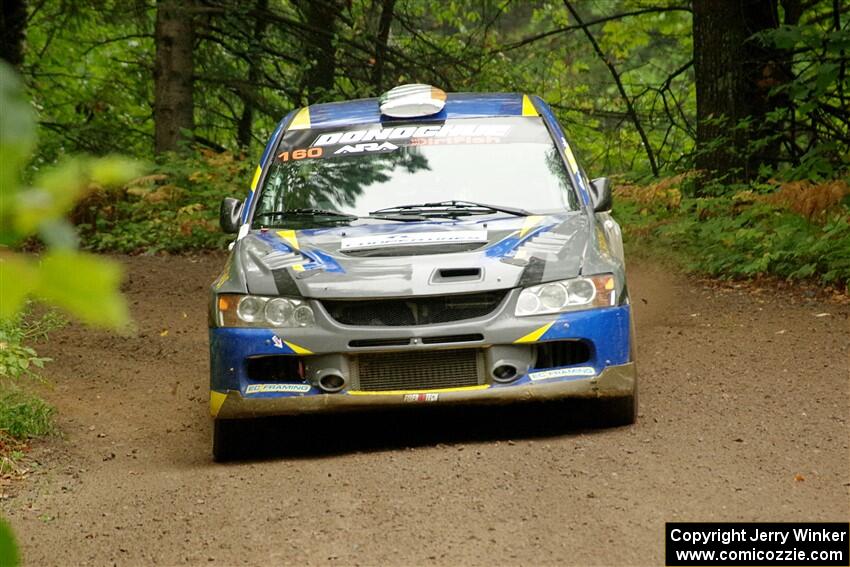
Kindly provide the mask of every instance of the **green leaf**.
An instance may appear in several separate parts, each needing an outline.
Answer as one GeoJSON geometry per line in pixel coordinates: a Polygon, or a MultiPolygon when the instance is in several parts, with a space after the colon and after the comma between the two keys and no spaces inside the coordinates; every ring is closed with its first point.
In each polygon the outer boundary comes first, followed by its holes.
{"type": "Polygon", "coordinates": [[[16,254],[4,254],[0,259],[0,319],[7,319],[16,315],[22,307],[27,296],[35,285],[38,285],[38,272],[29,261],[16,254]]]}
{"type": "Polygon", "coordinates": [[[91,254],[64,251],[50,251],[44,258],[40,267],[40,281],[35,293],[39,297],[65,309],[85,322],[90,324],[109,327],[123,327],[129,322],[129,313],[124,299],[120,293],[120,285],[122,278],[122,269],[118,264],[91,254]]]}
{"type": "Polygon", "coordinates": [[[90,165],[90,174],[92,181],[100,185],[107,186],[115,186],[122,185],[140,176],[143,170],[142,165],[137,161],[115,156],[96,159],[90,165]]]}
{"type": "Polygon", "coordinates": [[[9,524],[4,520],[0,518],[0,566],[7,567],[18,567],[20,558],[15,538],[12,530],[9,524]]]}
{"type": "Polygon", "coordinates": [[[35,187],[26,189],[18,193],[15,223],[15,228],[19,234],[25,236],[34,233],[41,224],[64,216],[87,189],[88,185],[83,166],[80,159],[73,159],[47,171],[38,177],[35,182],[35,187]]]}

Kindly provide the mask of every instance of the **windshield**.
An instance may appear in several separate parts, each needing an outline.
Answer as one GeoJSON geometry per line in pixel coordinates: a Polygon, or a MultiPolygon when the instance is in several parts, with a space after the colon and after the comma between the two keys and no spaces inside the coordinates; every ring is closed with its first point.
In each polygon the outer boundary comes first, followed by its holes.
{"type": "MultiPolygon", "coordinates": [[[[500,207],[514,208],[540,214],[576,210],[579,205],[562,159],[541,119],[537,117],[501,117],[497,118],[450,120],[440,123],[358,125],[348,128],[288,131],[280,142],[262,188],[254,217],[256,225],[291,224],[291,218],[269,214],[293,210],[331,211],[364,217],[385,208],[450,201],[466,201],[500,207]]],[[[335,222],[351,222],[352,218],[335,217],[335,222]]]]}

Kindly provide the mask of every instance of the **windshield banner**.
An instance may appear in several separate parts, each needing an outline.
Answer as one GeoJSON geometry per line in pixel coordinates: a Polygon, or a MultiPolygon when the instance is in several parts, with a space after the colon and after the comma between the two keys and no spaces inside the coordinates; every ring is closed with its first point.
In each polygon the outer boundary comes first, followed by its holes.
{"type": "Polygon", "coordinates": [[[502,118],[448,120],[442,123],[384,125],[378,124],[353,126],[348,128],[296,130],[286,132],[276,152],[276,159],[280,161],[340,157],[349,155],[383,153],[393,152],[403,147],[446,145],[523,143],[551,143],[548,133],[537,118],[519,117],[500,117],[502,118]]]}

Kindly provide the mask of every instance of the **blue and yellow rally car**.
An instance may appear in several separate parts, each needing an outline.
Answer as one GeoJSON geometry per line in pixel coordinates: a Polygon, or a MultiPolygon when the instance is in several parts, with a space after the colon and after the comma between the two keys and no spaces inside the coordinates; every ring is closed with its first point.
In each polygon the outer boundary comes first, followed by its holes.
{"type": "Polygon", "coordinates": [[[224,460],[241,442],[233,421],[258,416],[428,404],[502,403],[570,397],[607,398],[610,423],[632,423],[636,415],[637,389],[629,295],[626,284],[620,227],[610,215],[611,193],[608,179],[588,180],[549,107],[540,98],[519,94],[446,93],[429,85],[405,85],[386,92],[381,98],[313,105],[288,114],[272,135],[254,175],[246,201],[226,198],[221,207],[222,228],[237,235],[224,271],[212,286],[210,308],[211,413],[214,419],[213,457],[224,460]]]}

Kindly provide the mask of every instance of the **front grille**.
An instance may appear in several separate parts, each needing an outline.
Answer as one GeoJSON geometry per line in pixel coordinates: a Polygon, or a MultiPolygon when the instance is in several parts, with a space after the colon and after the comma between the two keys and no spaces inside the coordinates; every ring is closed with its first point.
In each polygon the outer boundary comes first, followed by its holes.
{"type": "Polygon", "coordinates": [[[484,384],[484,364],[482,351],[475,349],[456,349],[454,350],[440,350],[363,354],[356,356],[354,384],[355,388],[366,391],[411,390],[451,388],[484,384]]]}
{"type": "Polygon", "coordinates": [[[425,325],[452,322],[486,316],[495,310],[507,294],[506,290],[479,293],[395,299],[361,300],[323,300],[322,304],[332,318],[341,324],[367,326],[406,326],[425,325]]]}

